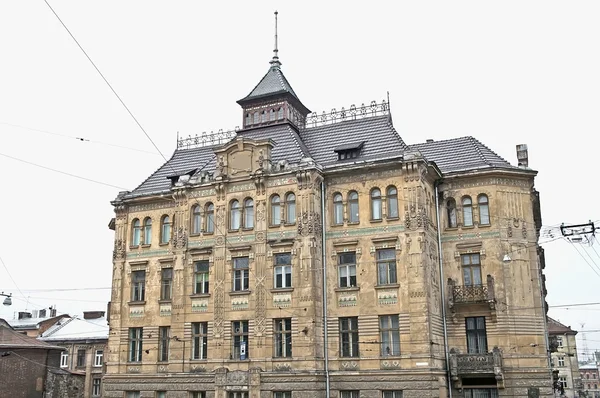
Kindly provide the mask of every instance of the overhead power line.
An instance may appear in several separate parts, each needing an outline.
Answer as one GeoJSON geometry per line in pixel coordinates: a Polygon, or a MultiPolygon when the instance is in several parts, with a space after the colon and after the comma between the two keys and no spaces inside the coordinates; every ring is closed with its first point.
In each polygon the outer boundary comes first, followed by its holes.
{"type": "Polygon", "coordinates": [[[168,165],[168,161],[155,143],[129,108],[121,98],[116,91],[112,86],[104,75],[96,65],[78,41],[52,7],[47,0],[44,0],[47,5],[52,12],[58,20],[86,57],[113,93],[129,114],[147,138],[152,144],[157,151],[163,158],[168,165]]]}

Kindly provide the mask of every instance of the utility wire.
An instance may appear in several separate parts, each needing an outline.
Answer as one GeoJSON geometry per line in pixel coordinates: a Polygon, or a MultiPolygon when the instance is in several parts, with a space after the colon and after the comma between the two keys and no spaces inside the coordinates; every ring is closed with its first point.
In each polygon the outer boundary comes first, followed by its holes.
{"type": "MultiPolygon", "coordinates": [[[[168,165],[168,161],[166,158],[138,120],[131,111],[112,86],[87,53],[52,7],[47,0],[44,1],[52,12],[74,41],[89,61],[105,82],[113,93],[117,98],[144,134],[152,144],[157,151],[163,158],[168,165]]],[[[169,165],[174,172],[176,171],[169,165]]]]}
{"type": "Polygon", "coordinates": [[[21,295],[21,296],[25,297],[15,281],[3,260],[1,256],[0,257],[0,261],[2,264],[8,275],[15,286],[21,295]]]}
{"type": "Polygon", "coordinates": [[[597,270],[593,267],[577,248],[574,244],[573,242],[569,241],[574,248],[581,257],[586,263],[594,272],[599,278],[600,276],[600,275],[597,270]]]}
{"type": "Polygon", "coordinates": [[[107,183],[81,176],[59,170],[55,169],[45,166],[15,157],[2,153],[0,155],[10,159],[31,165],[40,168],[58,173],[76,178],[90,182],[122,190],[129,190],[126,188],[107,183]]]}

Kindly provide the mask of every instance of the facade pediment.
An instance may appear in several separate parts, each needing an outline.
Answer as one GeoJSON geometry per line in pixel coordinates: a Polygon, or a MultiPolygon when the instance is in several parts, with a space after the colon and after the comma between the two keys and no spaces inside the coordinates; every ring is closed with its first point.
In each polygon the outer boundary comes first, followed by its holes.
{"type": "Polygon", "coordinates": [[[228,178],[247,177],[263,173],[270,169],[270,165],[271,151],[275,143],[271,140],[254,140],[243,137],[238,137],[225,146],[215,151],[217,158],[217,169],[216,178],[228,178]]]}

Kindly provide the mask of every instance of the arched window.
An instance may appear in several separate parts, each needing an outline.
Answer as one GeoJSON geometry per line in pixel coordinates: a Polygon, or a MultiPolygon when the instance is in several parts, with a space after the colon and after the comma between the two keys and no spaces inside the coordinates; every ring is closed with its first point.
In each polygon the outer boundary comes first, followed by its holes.
{"type": "Polygon", "coordinates": [[[252,124],[252,118],[250,113],[247,113],[246,116],[246,125],[248,125],[252,124]]]}
{"type": "Polygon", "coordinates": [[[271,198],[270,224],[273,225],[280,225],[281,221],[281,212],[280,199],[279,195],[273,195],[271,198]]]}
{"type": "Polygon", "coordinates": [[[482,194],[478,196],[479,216],[479,224],[482,225],[489,225],[490,223],[489,204],[487,195],[483,194],[482,194]]]}
{"type": "Polygon", "coordinates": [[[205,206],[205,232],[208,233],[214,233],[214,205],[211,203],[207,203],[205,206]]]}
{"type": "Polygon", "coordinates": [[[463,215],[463,226],[472,226],[473,224],[472,202],[471,197],[467,196],[462,199],[463,215]]]}
{"type": "Polygon", "coordinates": [[[253,228],[254,226],[254,210],[253,199],[249,198],[244,201],[244,227],[247,228],[253,228]]]}
{"type": "Polygon", "coordinates": [[[137,247],[140,243],[141,235],[141,225],[140,220],[136,218],[136,219],[133,220],[132,227],[132,245],[137,247]]]}
{"type": "Polygon", "coordinates": [[[269,120],[271,121],[275,121],[276,119],[276,113],[275,109],[271,109],[269,113],[269,120]]]}
{"type": "Polygon", "coordinates": [[[146,217],[144,221],[144,244],[146,245],[150,245],[152,240],[152,221],[150,217],[146,217]]]}
{"type": "Polygon", "coordinates": [[[170,241],[171,235],[171,228],[170,219],[168,215],[164,215],[161,220],[161,243],[167,243],[170,241]]]}
{"type": "Polygon", "coordinates": [[[280,107],[278,110],[277,115],[278,120],[279,120],[283,119],[284,115],[283,110],[284,109],[280,107]]]}
{"type": "Polygon", "coordinates": [[[339,225],[339,224],[343,224],[343,203],[342,196],[340,193],[336,193],[333,197],[333,214],[334,224],[339,225]]]}
{"type": "Polygon", "coordinates": [[[253,115],[253,122],[254,124],[258,124],[260,119],[259,119],[260,117],[258,112],[255,112],[253,115]]]}
{"type": "Polygon", "coordinates": [[[356,191],[352,191],[348,194],[349,216],[349,222],[354,223],[359,222],[359,209],[358,194],[356,191]]]}
{"type": "Polygon", "coordinates": [[[387,218],[398,218],[399,216],[398,195],[396,187],[391,186],[386,189],[387,207],[387,218]]]}
{"type": "Polygon", "coordinates": [[[286,210],[286,223],[291,224],[295,223],[296,221],[296,200],[295,194],[289,192],[286,196],[285,200],[286,210]]]}
{"type": "Polygon", "coordinates": [[[192,208],[191,229],[191,233],[194,234],[199,234],[201,231],[201,225],[202,227],[201,218],[201,209],[199,205],[194,205],[192,208]]]}
{"type": "Polygon", "coordinates": [[[241,211],[239,201],[235,200],[231,202],[230,209],[230,229],[233,230],[238,230],[241,226],[241,211]]]}
{"type": "Polygon", "coordinates": [[[266,111],[262,111],[264,112],[261,112],[261,122],[263,123],[267,121],[267,115],[266,111]]]}
{"type": "Polygon", "coordinates": [[[446,203],[448,222],[448,227],[451,228],[456,228],[457,226],[456,202],[454,198],[449,198],[446,203]]]}
{"type": "Polygon", "coordinates": [[[371,219],[374,220],[381,220],[382,216],[382,206],[381,193],[380,189],[376,188],[375,188],[371,190],[371,219]]]}

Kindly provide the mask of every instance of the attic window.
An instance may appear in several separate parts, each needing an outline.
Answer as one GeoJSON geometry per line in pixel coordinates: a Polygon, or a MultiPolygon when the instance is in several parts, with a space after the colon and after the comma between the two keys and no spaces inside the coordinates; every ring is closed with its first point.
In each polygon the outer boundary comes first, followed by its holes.
{"type": "Polygon", "coordinates": [[[194,169],[189,171],[181,174],[169,176],[165,177],[171,180],[171,185],[174,185],[181,180],[183,182],[187,181],[190,177],[196,173],[198,169],[196,168],[194,169]]]}
{"type": "Polygon", "coordinates": [[[345,144],[335,148],[334,150],[338,155],[338,160],[345,160],[357,158],[360,154],[361,149],[364,145],[364,141],[350,144],[345,144]]]}

